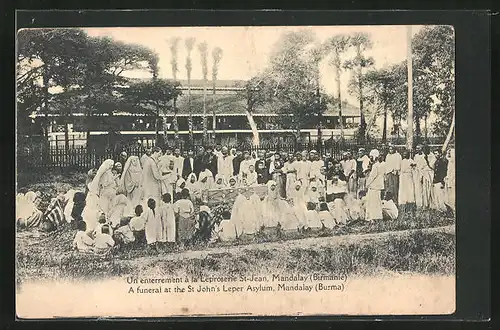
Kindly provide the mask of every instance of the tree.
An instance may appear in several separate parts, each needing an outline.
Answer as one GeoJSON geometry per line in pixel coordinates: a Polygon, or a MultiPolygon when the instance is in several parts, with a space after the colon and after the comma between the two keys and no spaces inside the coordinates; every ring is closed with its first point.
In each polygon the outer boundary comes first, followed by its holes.
{"type": "Polygon", "coordinates": [[[198,50],[200,54],[201,67],[202,71],[203,79],[204,83],[203,90],[203,141],[206,143],[208,137],[207,134],[207,129],[206,106],[206,98],[208,78],[208,68],[207,64],[208,58],[208,47],[206,42],[201,42],[203,43],[198,44],[198,50]]]}
{"type": "Polygon", "coordinates": [[[215,47],[212,52],[212,58],[213,62],[212,65],[212,78],[213,100],[213,129],[214,139],[215,137],[216,126],[215,115],[215,111],[216,97],[215,99],[216,91],[216,83],[218,76],[218,71],[221,59],[222,59],[223,53],[222,49],[219,47],[215,47]]]}
{"type": "Polygon", "coordinates": [[[193,121],[191,105],[191,80],[192,64],[191,53],[195,43],[195,38],[191,37],[185,40],[185,44],[187,52],[186,63],[185,67],[187,72],[188,86],[188,98],[189,118],[188,122],[189,130],[189,138],[191,146],[193,143],[193,121]]]}
{"type": "MultiPolygon", "coordinates": [[[[124,100],[130,108],[137,108],[146,113],[150,113],[158,116],[160,113],[165,114],[171,101],[175,98],[181,95],[181,91],[178,89],[179,83],[174,81],[170,81],[163,79],[154,79],[149,81],[139,82],[132,85],[123,92],[124,100]]],[[[159,129],[158,125],[156,125],[156,135],[158,138],[159,129]]]]}
{"type": "Polygon", "coordinates": [[[372,47],[372,43],[368,34],[364,33],[356,33],[350,37],[350,46],[355,49],[355,56],[344,64],[344,68],[352,70],[353,74],[349,84],[349,91],[356,96],[359,102],[360,114],[360,125],[358,135],[359,143],[364,145],[366,138],[366,125],[365,110],[363,106],[365,101],[363,79],[363,75],[366,69],[370,67],[375,63],[372,57],[366,57],[364,52],[372,47]]]}
{"type": "MultiPolygon", "coordinates": [[[[174,37],[169,40],[169,44],[171,55],[171,64],[172,76],[175,83],[177,81],[178,63],[178,45],[181,38],[174,37]]],[[[173,123],[175,135],[173,140],[178,141],[179,136],[178,135],[178,129],[179,131],[177,116],[177,110],[176,103],[177,99],[175,96],[173,99],[173,106],[174,112],[173,123]]]]}
{"type": "Polygon", "coordinates": [[[318,118],[326,108],[323,102],[319,102],[317,67],[323,53],[315,49],[315,34],[309,30],[301,30],[296,32],[288,32],[282,35],[275,45],[271,54],[270,63],[267,80],[275,85],[273,96],[273,100],[279,113],[284,115],[280,117],[285,126],[293,127],[297,141],[300,136],[300,132],[303,127],[312,121],[317,121],[318,118]]]}
{"type": "Polygon", "coordinates": [[[327,40],[325,45],[327,50],[331,53],[331,57],[330,64],[334,67],[335,71],[335,78],[337,89],[337,95],[336,95],[339,114],[339,121],[341,133],[341,139],[345,138],[344,137],[343,126],[341,94],[341,79],[340,79],[344,61],[342,59],[342,55],[348,50],[350,43],[350,37],[345,35],[335,35],[327,40]]]}
{"type": "Polygon", "coordinates": [[[434,133],[441,136],[445,136],[448,132],[453,130],[452,126],[455,108],[455,51],[454,32],[452,26],[425,26],[412,39],[413,52],[415,85],[417,100],[416,108],[422,107],[418,117],[425,119],[431,111],[435,113],[437,119],[432,128],[434,133]]]}
{"type": "Polygon", "coordinates": [[[376,108],[371,121],[367,128],[367,133],[369,133],[371,128],[374,124],[377,117],[381,112],[383,115],[382,143],[386,143],[387,139],[387,122],[389,111],[392,115],[393,123],[405,105],[402,104],[406,101],[400,97],[405,93],[404,83],[405,75],[404,76],[405,68],[400,65],[393,65],[391,67],[368,71],[363,78],[367,91],[366,96],[368,101],[372,103],[376,108]]]}

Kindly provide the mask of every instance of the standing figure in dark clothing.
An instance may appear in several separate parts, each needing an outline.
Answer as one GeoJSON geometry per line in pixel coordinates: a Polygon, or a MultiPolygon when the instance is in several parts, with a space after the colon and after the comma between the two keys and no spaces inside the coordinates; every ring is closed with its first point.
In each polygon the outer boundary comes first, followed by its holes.
{"type": "Polygon", "coordinates": [[[260,184],[266,184],[269,180],[269,171],[263,159],[259,159],[256,163],[255,169],[257,174],[257,183],[260,184]]]}
{"type": "Polygon", "coordinates": [[[206,166],[212,173],[214,177],[214,179],[218,172],[217,165],[217,157],[214,153],[214,151],[213,147],[209,146],[206,151],[203,159],[206,166]]]}
{"type": "Polygon", "coordinates": [[[205,150],[203,146],[200,146],[197,154],[195,158],[194,159],[194,172],[198,178],[200,173],[206,169],[206,166],[204,162],[205,152],[205,150]]]}
{"type": "Polygon", "coordinates": [[[238,175],[240,171],[240,167],[241,163],[243,160],[244,159],[243,154],[239,149],[237,152],[236,150],[236,155],[233,160],[233,175],[236,176],[238,175]]]}
{"type": "Polygon", "coordinates": [[[432,200],[431,208],[441,211],[445,212],[447,210],[445,202],[446,201],[445,184],[445,178],[447,174],[448,161],[443,155],[442,151],[439,149],[434,152],[436,159],[434,166],[434,170],[433,185],[434,197],[432,200]]]}
{"type": "Polygon", "coordinates": [[[274,160],[272,164],[272,178],[276,183],[276,189],[279,193],[280,197],[285,198],[286,194],[285,173],[283,173],[284,162],[283,161],[279,153],[274,154],[274,160]]]}

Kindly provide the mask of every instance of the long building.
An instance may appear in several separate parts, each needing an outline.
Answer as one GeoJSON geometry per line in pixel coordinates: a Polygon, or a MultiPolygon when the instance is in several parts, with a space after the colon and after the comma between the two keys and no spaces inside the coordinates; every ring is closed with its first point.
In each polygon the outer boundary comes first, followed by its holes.
{"type": "MultiPolygon", "coordinates": [[[[212,86],[212,82],[208,81],[205,106],[207,118],[207,125],[208,133],[219,143],[227,144],[252,138],[252,130],[246,113],[247,103],[244,86],[244,81],[228,81],[222,80],[216,82],[215,94],[212,86]]],[[[88,129],[91,136],[106,135],[111,130],[118,131],[122,136],[139,137],[155,137],[157,116],[153,112],[139,111],[124,111],[124,109],[117,109],[111,114],[93,115],[90,121],[83,112],[76,109],[71,111],[69,130],[71,135],[83,135],[88,129]]],[[[177,118],[179,130],[178,135],[185,140],[189,134],[189,109],[191,109],[193,121],[193,133],[195,141],[201,140],[203,132],[203,88],[204,82],[200,80],[191,80],[191,98],[188,97],[188,86],[187,81],[180,81],[182,94],[177,100],[177,118]]],[[[261,140],[290,135],[295,131],[290,127],[286,127],[270,103],[253,109],[253,118],[257,127],[261,140]]],[[[322,134],[324,138],[340,135],[340,122],[338,109],[331,104],[323,116],[322,134]]],[[[358,108],[344,101],[342,107],[342,118],[345,137],[352,136],[360,121],[360,113],[358,108]]],[[[174,116],[172,107],[160,115],[160,133],[173,138],[174,132],[173,120],[174,116]]],[[[49,133],[52,139],[60,135],[64,135],[64,123],[67,119],[54,115],[49,115],[50,122],[49,133]]],[[[304,138],[315,138],[318,132],[317,127],[317,122],[305,123],[301,133],[304,138]]],[[[36,121],[45,114],[33,115],[36,121]]]]}

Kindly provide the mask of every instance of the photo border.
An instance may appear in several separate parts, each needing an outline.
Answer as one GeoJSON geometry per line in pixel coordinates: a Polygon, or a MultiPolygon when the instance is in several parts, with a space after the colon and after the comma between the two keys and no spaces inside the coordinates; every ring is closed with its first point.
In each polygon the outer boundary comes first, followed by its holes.
{"type": "MultiPolygon", "coordinates": [[[[486,11],[296,11],[231,11],[230,15],[225,11],[190,10],[122,11],[81,10],[77,11],[17,11],[15,28],[75,27],[190,26],[227,26],[268,25],[272,26],[299,25],[453,25],[455,29],[456,55],[456,133],[457,210],[456,241],[457,264],[456,281],[456,311],[453,315],[401,316],[382,315],[374,316],[303,316],[300,320],[449,320],[488,320],[490,316],[490,152],[490,131],[485,123],[490,123],[491,96],[490,75],[490,14],[486,11]]],[[[4,221],[1,232],[4,251],[15,251],[14,239],[15,235],[14,221],[4,221]]],[[[219,319],[244,320],[250,319],[290,321],[291,317],[215,317],[219,319]]],[[[147,319],[152,320],[172,321],[185,320],[200,322],[215,319],[211,317],[190,318],[186,317],[147,319]]],[[[4,206],[14,214],[15,191],[4,190],[10,198],[4,200],[4,206]]],[[[10,136],[8,130],[2,130],[4,149],[12,148],[12,160],[16,158],[14,144],[9,145],[10,136]]],[[[3,177],[3,184],[12,188],[15,184],[15,176],[3,177]]],[[[14,259],[2,258],[6,264],[2,269],[13,269],[14,259]]],[[[7,164],[6,172],[14,174],[16,164],[11,162],[7,164]]],[[[15,289],[11,295],[15,300],[15,289]]]]}

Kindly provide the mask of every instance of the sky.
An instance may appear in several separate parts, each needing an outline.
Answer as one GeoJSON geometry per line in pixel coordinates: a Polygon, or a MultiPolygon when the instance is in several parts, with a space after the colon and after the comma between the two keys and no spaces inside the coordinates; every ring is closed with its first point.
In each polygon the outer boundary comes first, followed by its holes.
{"type": "MultiPolygon", "coordinates": [[[[407,53],[407,26],[354,26],[268,27],[156,27],[114,28],[89,28],[84,30],[91,36],[108,36],[127,43],[144,45],[157,53],[159,57],[160,77],[170,79],[172,75],[170,63],[171,57],[168,41],[173,37],[181,38],[178,51],[179,71],[177,75],[177,79],[187,79],[185,67],[186,52],[184,40],[190,37],[196,37],[196,43],[207,42],[209,49],[208,69],[211,73],[211,52],[214,47],[220,47],[223,51],[223,56],[219,66],[218,80],[246,80],[266,68],[271,48],[284,32],[303,29],[313,29],[319,43],[336,34],[350,34],[356,32],[365,32],[369,34],[373,43],[372,49],[366,51],[366,55],[374,57],[376,69],[405,61],[407,53]]],[[[333,68],[324,60],[320,65],[321,82],[327,94],[334,94],[336,87],[333,68]]],[[[193,66],[192,79],[202,79],[202,73],[199,53],[195,46],[192,53],[192,60],[193,66]]],[[[357,103],[354,97],[348,95],[347,86],[350,76],[350,72],[343,72],[341,79],[341,88],[342,98],[353,104],[357,103]]],[[[151,76],[149,72],[128,72],[128,77],[147,78],[151,76]]],[[[412,26],[412,35],[420,30],[423,26],[412,26]]],[[[348,53],[346,57],[353,55],[348,53]]]]}

